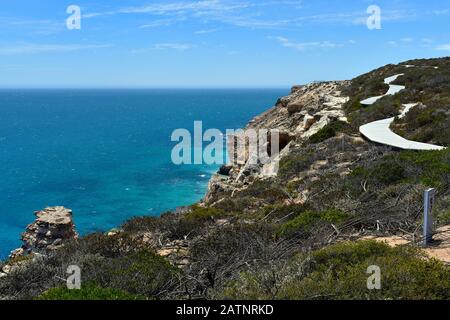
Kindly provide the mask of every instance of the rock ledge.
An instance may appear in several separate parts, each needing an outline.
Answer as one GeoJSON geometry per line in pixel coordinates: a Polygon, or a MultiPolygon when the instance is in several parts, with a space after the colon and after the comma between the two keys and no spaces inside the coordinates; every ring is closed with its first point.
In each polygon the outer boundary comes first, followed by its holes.
{"type": "Polygon", "coordinates": [[[10,258],[14,258],[25,254],[36,253],[47,253],[60,247],[69,240],[78,238],[72,218],[72,210],[60,206],[58,207],[48,207],[43,210],[35,212],[36,220],[31,224],[27,226],[26,230],[22,235],[22,239],[23,243],[22,247],[11,252],[10,258]]]}

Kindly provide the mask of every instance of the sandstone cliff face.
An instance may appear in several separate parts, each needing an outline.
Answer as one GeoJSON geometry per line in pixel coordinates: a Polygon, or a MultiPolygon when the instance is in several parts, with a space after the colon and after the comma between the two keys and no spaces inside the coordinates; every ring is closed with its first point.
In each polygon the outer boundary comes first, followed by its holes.
{"type": "Polygon", "coordinates": [[[347,122],[343,106],[350,99],[342,94],[342,89],[349,85],[350,81],[332,81],[328,82],[313,83],[302,86],[294,86],[288,96],[279,99],[274,107],[251,120],[245,129],[277,129],[279,133],[280,154],[267,164],[250,164],[248,156],[244,157],[246,161],[240,163],[236,162],[231,165],[223,166],[219,171],[210,181],[207,194],[204,200],[205,205],[213,205],[227,196],[232,196],[236,193],[255,181],[262,180],[272,176],[276,176],[278,164],[281,158],[290,154],[292,147],[303,142],[333,121],[337,120],[347,122]]]}
{"type": "Polygon", "coordinates": [[[343,96],[341,92],[342,88],[348,85],[349,81],[332,81],[330,82],[311,83],[307,85],[293,88],[290,95],[279,99],[276,106],[265,113],[254,118],[250,123],[248,128],[277,128],[282,132],[287,132],[301,140],[309,137],[316,133],[327,124],[334,119],[343,121],[347,121],[344,111],[342,107],[350,98],[343,96]]]}
{"type": "Polygon", "coordinates": [[[60,247],[69,240],[77,238],[78,235],[75,229],[72,217],[72,210],[62,207],[48,207],[43,210],[35,212],[36,220],[28,226],[26,230],[22,235],[23,244],[21,248],[14,250],[11,254],[10,258],[14,258],[28,253],[45,253],[49,251],[54,250],[60,247]]]}

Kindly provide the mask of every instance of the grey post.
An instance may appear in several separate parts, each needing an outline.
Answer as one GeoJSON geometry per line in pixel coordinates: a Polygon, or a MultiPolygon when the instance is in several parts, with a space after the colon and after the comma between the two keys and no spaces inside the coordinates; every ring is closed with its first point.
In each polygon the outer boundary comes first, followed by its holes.
{"type": "Polygon", "coordinates": [[[424,245],[426,246],[432,242],[433,234],[433,220],[432,211],[435,197],[436,189],[432,188],[425,190],[424,197],[424,223],[423,227],[424,245]]]}

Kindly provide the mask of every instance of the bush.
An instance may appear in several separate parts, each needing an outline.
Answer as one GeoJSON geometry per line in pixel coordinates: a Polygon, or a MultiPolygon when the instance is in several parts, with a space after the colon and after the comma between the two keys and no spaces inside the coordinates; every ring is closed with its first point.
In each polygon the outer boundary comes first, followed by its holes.
{"type": "Polygon", "coordinates": [[[172,240],[181,239],[188,235],[194,236],[202,232],[203,228],[207,225],[208,222],[212,222],[216,219],[226,216],[227,214],[223,209],[208,207],[193,206],[183,214],[182,213],[178,214],[168,213],[164,214],[160,217],[139,217],[131,219],[125,223],[122,227],[125,233],[134,234],[140,232],[158,232],[165,235],[168,238],[172,240]]]}
{"type": "Polygon", "coordinates": [[[294,217],[306,211],[310,207],[306,205],[296,204],[291,204],[289,205],[270,205],[261,210],[259,214],[260,219],[265,218],[265,221],[277,222],[281,219],[286,219],[294,217]]]}
{"type": "Polygon", "coordinates": [[[306,152],[302,154],[297,154],[293,153],[288,155],[284,157],[280,160],[278,175],[283,178],[288,178],[297,175],[301,172],[309,168],[310,165],[314,162],[314,158],[312,152],[306,152]]]}
{"type": "Polygon", "coordinates": [[[287,222],[280,226],[276,234],[283,237],[290,236],[297,233],[304,233],[308,232],[316,225],[320,223],[324,223],[339,224],[343,222],[349,218],[349,215],[339,210],[333,209],[322,212],[307,211],[302,213],[293,219],[287,222]]]}
{"type": "Polygon", "coordinates": [[[71,255],[76,253],[80,253],[84,255],[98,255],[107,258],[114,258],[122,256],[127,253],[137,251],[143,248],[143,244],[136,241],[130,234],[122,232],[112,236],[108,236],[101,233],[90,234],[76,241],[73,241],[67,245],[62,249],[61,254],[71,255]]]}
{"type": "Polygon", "coordinates": [[[309,143],[315,144],[319,143],[336,136],[338,134],[337,133],[341,132],[347,127],[347,123],[340,121],[333,121],[321,129],[315,134],[310,137],[309,139],[309,143]]]}
{"type": "Polygon", "coordinates": [[[404,166],[391,157],[387,157],[383,159],[373,167],[369,168],[358,167],[353,170],[351,174],[352,177],[361,177],[364,179],[371,179],[381,183],[387,185],[398,183],[406,179],[406,172],[404,166]]]}
{"type": "Polygon", "coordinates": [[[353,177],[359,176],[365,179],[372,179],[386,185],[390,185],[402,182],[418,183],[437,188],[446,186],[449,182],[450,172],[450,149],[446,149],[441,151],[404,151],[386,156],[370,167],[359,167],[354,169],[351,175],[353,177]]]}
{"type": "Polygon", "coordinates": [[[450,181],[450,149],[445,149],[441,151],[430,151],[412,152],[410,151],[399,153],[399,160],[415,175],[415,179],[423,184],[433,187],[442,187],[447,185],[450,181]]]}
{"type": "Polygon", "coordinates": [[[387,185],[396,183],[401,181],[405,179],[405,168],[397,162],[393,161],[386,161],[381,163],[374,168],[371,173],[376,179],[383,183],[387,185]]]}
{"type": "Polygon", "coordinates": [[[446,225],[450,224],[450,210],[447,206],[447,208],[440,212],[437,216],[437,218],[439,225],[446,225]]]}
{"type": "Polygon", "coordinates": [[[238,212],[242,212],[253,206],[255,203],[253,198],[249,196],[240,196],[238,197],[233,197],[235,198],[227,197],[225,198],[221,201],[216,204],[215,203],[215,208],[222,210],[228,213],[238,212]]]}
{"type": "Polygon", "coordinates": [[[193,222],[197,222],[200,223],[210,221],[219,218],[223,217],[227,214],[224,211],[216,208],[208,207],[206,208],[197,206],[193,206],[191,211],[187,213],[184,217],[185,220],[193,222]]]}
{"type": "Polygon", "coordinates": [[[107,288],[103,288],[93,285],[82,286],[81,290],[70,290],[64,287],[50,289],[38,297],[37,300],[143,300],[143,298],[139,296],[133,295],[127,292],[119,290],[107,288]]]}
{"type": "Polygon", "coordinates": [[[239,192],[236,196],[243,197],[250,197],[263,200],[267,204],[274,204],[280,201],[287,199],[288,197],[285,191],[284,192],[284,187],[275,180],[271,179],[267,179],[265,180],[257,180],[252,183],[245,189],[239,192]]]}
{"type": "Polygon", "coordinates": [[[122,225],[122,229],[127,233],[134,233],[144,231],[153,231],[159,228],[161,224],[161,220],[163,219],[163,216],[159,217],[148,216],[144,217],[137,217],[130,219],[127,221],[122,225]]]}
{"type": "Polygon", "coordinates": [[[352,113],[348,114],[349,119],[352,127],[355,132],[359,132],[359,126],[375,121],[392,117],[398,116],[402,107],[402,94],[398,94],[394,96],[386,96],[379,100],[371,106],[366,106],[352,113]]]}
{"type": "Polygon", "coordinates": [[[273,248],[270,244],[272,240],[273,230],[270,225],[263,224],[259,225],[247,224],[242,223],[236,225],[226,226],[219,230],[208,235],[208,237],[195,243],[191,251],[192,270],[197,276],[197,283],[203,283],[204,288],[203,291],[220,288],[225,281],[247,266],[270,260],[270,253],[273,248]]]}
{"type": "Polygon", "coordinates": [[[102,273],[97,276],[94,282],[104,287],[113,288],[149,298],[157,298],[168,289],[176,283],[176,276],[180,271],[171,265],[166,259],[148,250],[144,250],[134,253],[109,261],[102,266],[102,273]]]}

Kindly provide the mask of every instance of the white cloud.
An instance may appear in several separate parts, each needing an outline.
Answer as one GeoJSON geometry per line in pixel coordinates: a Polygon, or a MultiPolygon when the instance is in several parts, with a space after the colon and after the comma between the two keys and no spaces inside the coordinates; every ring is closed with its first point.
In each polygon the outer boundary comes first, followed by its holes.
{"type": "Polygon", "coordinates": [[[8,18],[2,17],[4,18],[0,18],[0,28],[3,29],[10,27],[11,28],[25,30],[29,31],[32,34],[45,35],[49,35],[58,33],[66,30],[65,20],[60,21],[46,20],[21,20],[13,18],[8,18]]]}
{"type": "Polygon", "coordinates": [[[221,12],[247,8],[251,6],[251,4],[244,2],[227,3],[220,0],[205,0],[201,1],[179,2],[171,2],[155,3],[150,5],[131,7],[123,8],[113,11],[90,13],[82,16],[86,18],[89,18],[107,15],[124,14],[140,14],[169,15],[175,15],[191,13],[212,12],[221,12]]]}
{"type": "Polygon", "coordinates": [[[157,43],[159,44],[155,44],[148,48],[137,49],[130,51],[133,53],[143,53],[155,50],[168,50],[185,51],[196,47],[197,46],[192,44],[186,43],[157,43]]]}
{"type": "Polygon", "coordinates": [[[152,28],[164,26],[169,26],[181,21],[186,20],[185,18],[181,17],[177,18],[171,19],[161,19],[155,20],[140,26],[139,28],[152,28]]]}
{"type": "Polygon", "coordinates": [[[342,44],[338,44],[333,42],[328,41],[306,42],[300,43],[302,42],[294,42],[284,37],[269,37],[270,39],[274,39],[278,41],[281,45],[288,48],[292,48],[299,51],[303,51],[309,48],[333,48],[342,47],[342,44]]]}
{"type": "Polygon", "coordinates": [[[389,41],[387,43],[388,45],[397,46],[404,46],[402,47],[409,46],[413,46],[411,45],[419,46],[423,48],[427,48],[431,47],[435,40],[428,38],[415,39],[411,37],[405,37],[400,39],[393,41],[395,40],[389,41]]]}
{"type": "Polygon", "coordinates": [[[203,1],[186,2],[164,3],[159,3],[145,6],[124,8],[119,10],[118,13],[150,13],[164,15],[162,14],[177,13],[181,13],[187,11],[193,11],[197,12],[204,11],[220,11],[220,12],[233,10],[247,8],[251,5],[245,2],[229,3],[224,2],[220,0],[205,0],[203,1]]]}
{"type": "MultiPolygon", "coordinates": [[[[245,0],[201,0],[193,1],[173,0],[165,2],[158,2],[147,5],[122,8],[110,11],[93,13],[88,13],[82,16],[88,18],[101,16],[121,14],[146,14],[155,16],[174,17],[189,19],[197,19],[208,23],[213,21],[238,27],[250,28],[269,29],[289,28],[298,27],[305,23],[314,24],[333,24],[356,25],[366,25],[368,17],[366,10],[361,10],[349,12],[341,12],[303,16],[297,10],[302,9],[302,0],[282,0],[278,1],[272,0],[251,1],[245,0]],[[289,9],[293,14],[284,18],[273,18],[274,15],[262,17],[262,12],[272,12],[270,6],[277,7],[283,6],[289,9]]],[[[424,12],[419,12],[416,10],[382,10],[382,22],[398,22],[416,20],[422,17],[447,14],[449,10],[431,10],[424,12]]],[[[150,26],[158,25],[149,23],[150,26]]]]}
{"type": "Polygon", "coordinates": [[[0,46],[0,55],[5,55],[28,54],[44,53],[51,52],[70,52],[82,50],[95,49],[99,49],[112,47],[112,45],[93,45],[71,44],[34,44],[27,43],[23,44],[19,44],[10,46],[0,46]]]}
{"type": "Polygon", "coordinates": [[[213,33],[218,31],[218,29],[207,29],[203,30],[199,30],[193,33],[198,34],[206,34],[213,33]]]}
{"type": "Polygon", "coordinates": [[[204,1],[172,2],[155,3],[150,5],[123,8],[111,11],[84,14],[83,18],[91,18],[110,15],[123,14],[147,14],[157,16],[167,16],[188,19],[200,19],[207,22],[214,21],[240,27],[259,28],[272,28],[282,26],[287,26],[295,24],[297,19],[287,19],[283,20],[267,19],[255,19],[259,14],[256,9],[259,7],[276,6],[289,6],[295,10],[301,8],[301,0],[291,1],[287,0],[283,1],[262,1],[254,2],[235,0],[202,0],[204,1]]]}
{"type": "Polygon", "coordinates": [[[446,51],[450,51],[450,44],[443,44],[445,45],[441,45],[436,48],[437,50],[446,51]]]}
{"type": "Polygon", "coordinates": [[[190,49],[194,47],[195,46],[191,44],[181,43],[161,43],[159,44],[155,44],[154,47],[156,49],[169,49],[178,50],[182,51],[190,49]]]}
{"type": "MultiPolygon", "coordinates": [[[[382,23],[387,22],[397,22],[410,20],[415,19],[419,16],[415,11],[397,10],[382,10],[381,15],[382,23]]],[[[368,14],[365,12],[360,12],[358,13],[354,12],[353,15],[354,17],[351,19],[351,15],[348,15],[348,17],[352,22],[353,24],[358,25],[367,25],[368,14]]],[[[341,18],[346,18],[344,14],[341,18]]]]}

